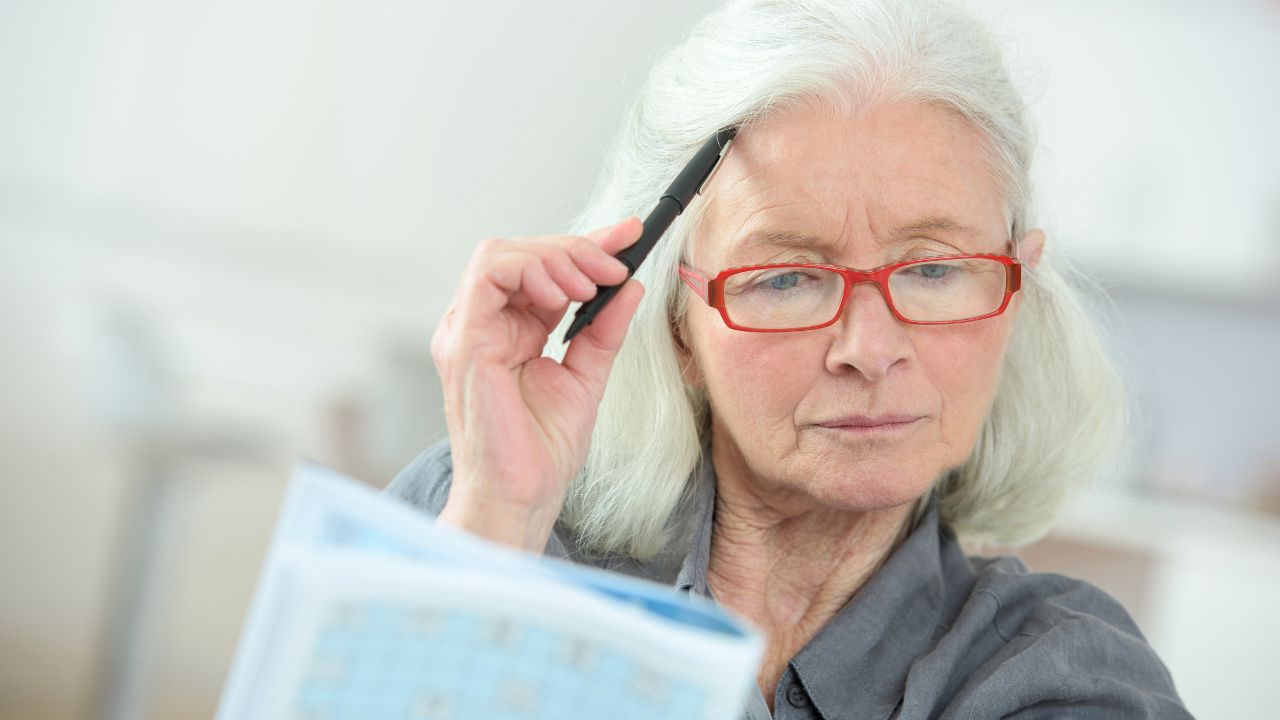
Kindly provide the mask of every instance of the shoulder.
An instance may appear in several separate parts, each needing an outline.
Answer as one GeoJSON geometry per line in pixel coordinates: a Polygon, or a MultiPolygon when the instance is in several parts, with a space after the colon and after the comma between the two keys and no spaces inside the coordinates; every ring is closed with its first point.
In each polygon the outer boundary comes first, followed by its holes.
{"type": "Polygon", "coordinates": [[[1116,599],[1087,581],[1054,573],[1030,572],[1022,561],[1014,556],[992,558],[976,557],[970,559],[976,578],[970,600],[987,601],[993,605],[992,627],[1007,643],[1018,637],[1038,637],[1061,633],[1067,629],[1080,630],[1082,625],[1093,629],[1110,641],[1136,641],[1147,647],[1145,639],[1130,614],[1116,599]]]}
{"type": "Polygon", "coordinates": [[[443,508],[449,494],[453,471],[450,445],[447,437],[423,451],[408,465],[398,473],[385,490],[385,494],[401,499],[431,515],[438,515],[443,508]]]}
{"type": "Polygon", "coordinates": [[[950,629],[944,634],[941,645],[951,641],[952,650],[963,654],[960,686],[956,688],[946,716],[964,717],[977,716],[1029,718],[1073,717],[1118,718],[1190,717],[1179,698],[1169,671],[1148,643],[1131,616],[1118,601],[1090,582],[1057,574],[1031,572],[1015,557],[969,558],[974,574],[973,585],[950,629]]]}

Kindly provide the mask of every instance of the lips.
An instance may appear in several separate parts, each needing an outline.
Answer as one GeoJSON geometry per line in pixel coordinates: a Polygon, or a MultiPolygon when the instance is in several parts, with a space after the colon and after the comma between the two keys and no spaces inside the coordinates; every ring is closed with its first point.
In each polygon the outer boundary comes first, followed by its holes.
{"type": "Polygon", "coordinates": [[[883,427],[887,429],[908,424],[920,419],[923,416],[905,415],[889,415],[875,416],[855,415],[829,420],[818,423],[820,427],[835,428],[872,428],[883,427]]]}

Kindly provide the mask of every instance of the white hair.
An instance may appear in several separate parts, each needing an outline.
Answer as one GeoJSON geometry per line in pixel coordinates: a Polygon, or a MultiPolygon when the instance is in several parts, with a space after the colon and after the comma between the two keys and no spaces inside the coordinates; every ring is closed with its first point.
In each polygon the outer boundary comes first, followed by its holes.
{"type": "MultiPolygon", "coordinates": [[[[1008,75],[999,42],[983,23],[961,8],[932,0],[745,0],[730,3],[700,21],[684,42],[659,58],[614,141],[592,199],[568,230],[578,233],[645,213],[697,148],[721,127],[749,125],[781,110],[819,105],[852,114],[890,102],[931,103],[957,113],[982,132],[994,177],[999,181],[1016,239],[1031,226],[1029,172],[1034,142],[1021,96],[1008,75]]],[[[1125,421],[1125,405],[1118,375],[1078,294],[1049,254],[1034,269],[1024,268],[1022,303],[993,404],[967,461],[934,482],[942,521],[967,541],[1017,546],[1044,534],[1070,491],[1091,481],[1102,463],[1117,450],[1125,421]]],[[[699,461],[710,426],[706,393],[684,383],[673,332],[685,315],[687,296],[675,271],[692,247],[703,203],[695,202],[672,226],[636,274],[647,290],[615,362],[600,409],[584,469],[572,483],[561,518],[588,552],[649,558],[667,541],[666,525],[699,461]]],[[[550,357],[563,358],[562,337],[570,312],[545,350],[550,357]]]]}

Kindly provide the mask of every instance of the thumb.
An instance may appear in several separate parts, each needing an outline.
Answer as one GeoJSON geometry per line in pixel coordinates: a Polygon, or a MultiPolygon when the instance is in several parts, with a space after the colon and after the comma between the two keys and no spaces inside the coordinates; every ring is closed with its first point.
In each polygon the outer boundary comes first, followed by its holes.
{"type": "Polygon", "coordinates": [[[587,327],[580,331],[571,342],[562,362],[563,366],[571,372],[588,388],[597,399],[601,397],[614,359],[624,340],[628,326],[644,294],[644,288],[638,281],[631,279],[626,282],[587,327]]]}

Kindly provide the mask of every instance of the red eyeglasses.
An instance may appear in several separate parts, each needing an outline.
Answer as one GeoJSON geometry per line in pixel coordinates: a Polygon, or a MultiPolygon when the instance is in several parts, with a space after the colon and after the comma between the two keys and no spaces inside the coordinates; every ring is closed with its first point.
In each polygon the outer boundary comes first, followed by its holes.
{"type": "Polygon", "coordinates": [[[788,332],[822,328],[833,324],[842,313],[855,283],[874,282],[894,317],[907,324],[936,325],[970,322],[1002,314],[1021,285],[1021,263],[1011,256],[988,254],[971,254],[920,258],[895,263],[864,271],[835,265],[795,263],[757,265],[727,269],[711,279],[684,264],[678,270],[683,281],[710,306],[717,309],[728,328],[753,332],[788,332]]]}

